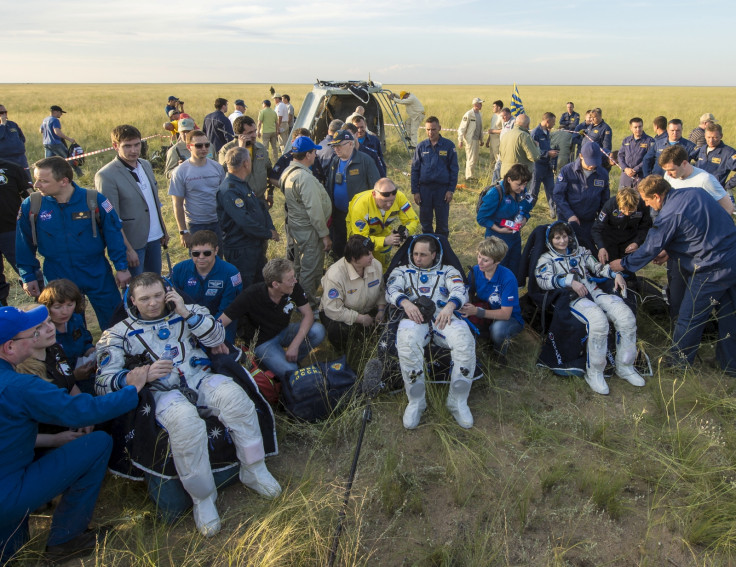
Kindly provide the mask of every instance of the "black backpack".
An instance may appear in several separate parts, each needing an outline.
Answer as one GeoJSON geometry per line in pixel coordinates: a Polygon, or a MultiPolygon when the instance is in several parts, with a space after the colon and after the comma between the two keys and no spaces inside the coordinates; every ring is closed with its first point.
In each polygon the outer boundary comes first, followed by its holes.
{"type": "Polygon", "coordinates": [[[503,198],[503,190],[499,183],[498,185],[493,185],[485,187],[480,193],[477,199],[476,204],[476,215],[479,210],[484,199],[491,189],[497,188],[498,197],[499,205],[503,198]]]}

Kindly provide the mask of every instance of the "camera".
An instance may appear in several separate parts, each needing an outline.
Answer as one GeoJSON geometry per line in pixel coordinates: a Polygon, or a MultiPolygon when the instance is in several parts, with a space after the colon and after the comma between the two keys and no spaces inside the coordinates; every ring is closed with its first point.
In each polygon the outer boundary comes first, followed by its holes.
{"type": "Polygon", "coordinates": [[[393,234],[397,234],[399,235],[400,243],[403,243],[408,237],[409,236],[409,232],[406,226],[402,225],[401,224],[398,228],[393,230],[392,232],[393,234]]]}

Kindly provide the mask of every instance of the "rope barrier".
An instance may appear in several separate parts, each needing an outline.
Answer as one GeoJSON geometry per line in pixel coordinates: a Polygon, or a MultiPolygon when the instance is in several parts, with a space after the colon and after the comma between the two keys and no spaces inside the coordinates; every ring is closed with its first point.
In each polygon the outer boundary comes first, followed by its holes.
{"type": "MultiPolygon", "coordinates": [[[[70,157],[64,158],[66,162],[67,161],[71,161],[83,158],[94,155],[97,155],[108,151],[115,150],[112,146],[107,148],[96,150],[90,152],[86,152],[82,154],[70,157]]],[[[158,137],[163,138],[170,138],[170,135],[158,134],[154,134],[140,139],[143,141],[158,137]]]]}

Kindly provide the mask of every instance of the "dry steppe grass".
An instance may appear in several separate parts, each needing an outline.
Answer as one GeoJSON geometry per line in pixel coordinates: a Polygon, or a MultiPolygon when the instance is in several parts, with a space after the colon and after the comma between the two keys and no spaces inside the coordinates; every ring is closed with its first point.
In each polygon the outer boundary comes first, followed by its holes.
{"type": "MultiPolygon", "coordinates": [[[[447,386],[429,386],[428,409],[419,428],[409,433],[402,428],[403,394],[377,398],[366,435],[337,564],[353,566],[692,566],[726,566],[736,562],[736,435],[733,427],[736,405],[733,382],[700,360],[686,375],[658,369],[657,360],[667,343],[668,323],[641,314],[638,335],[656,370],[645,388],[637,389],[613,377],[609,397],[596,396],[581,379],[556,377],[534,366],[539,338],[527,331],[518,339],[507,366],[498,367],[482,344],[477,351],[487,376],[474,384],[470,402],[477,423],[471,431],[460,430],[444,407],[447,386]]],[[[84,565],[256,566],[325,565],[362,416],[362,402],[356,400],[343,414],[316,425],[298,425],[278,416],[280,454],[268,464],[285,489],[280,499],[268,503],[238,485],[222,490],[218,503],[225,524],[222,533],[209,541],[198,535],[189,516],[171,528],[158,521],[142,485],[114,477],[106,479],[95,520],[119,526],[97,555],[84,565]]],[[[244,98],[253,117],[261,99],[269,97],[267,85],[4,85],[0,99],[27,134],[30,160],[41,157],[40,136],[35,131],[52,103],[67,109],[63,128],[88,150],[109,146],[109,130],[119,123],[135,123],[146,136],[160,131],[166,97],[177,94],[200,125],[215,97],[244,98]]],[[[736,88],[584,87],[521,87],[521,95],[534,124],[547,109],[562,114],[566,100],[574,100],[579,111],[599,105],[614,131],[614,150],[620,145],[630,116],[643,116],[648,131],[653,116],[681,117],[688,133],[703,112],[713,112],[724,126],[726,143],[735,141],[736,117],[731,104],[736,88]]],[[[473,97],[508,102],[511,86],[419,86],[410,87],[446,128],[456,127],[473,97]]],[[[475,193],[459,190],[451,210],[451,241],[465,265],[474,263],[474,248],[484,231],[474,223],[475,193]]],[[[390,133],[387,155],[392,177],[407,191],[409,159],[390,133]]],[[[41,549],[50,516],[35,515],[32,524],[34,539],[30,554],[41,549]]],[[[89,158],[81,184],[91,186],[95,170],[112,158],[110,153],[89,158]]],[[[278,91],[290,93],[297,111],[310,85],[273,85],[278,91]]],[[[374,344],[355,345],[349,358],[357,368],[372,354],[374,344]]],[[[283,233],[282,196],[278,195],[272,216],[283,233]]],[[[170,231],[175,228],[169,199],[162,198],[170,231]]],[[[483,182],[489,181],[487,153],[482,153],[483,182]]],[[[186,255],[176,243],[171,248],[174,263],[186,255]]],[[[269,256],[283,255],[283,243],[272,243],[269,256]]],[[[703,343],[703,359],[713,353],[713,344],[703,343]]],[[[545,214],[536,213],[531,226],[546,222],[545,214]]],[[[11,300],[24,302],[24,296],[15,288],[11,300]]],[[[648,269],[648,276],[662,278],[661,269],[648,269]]],[[[159,177],[162,197],[167,184],[159,177]]],[[[319,355],[332,356],[325,347],[319,355]]]]}

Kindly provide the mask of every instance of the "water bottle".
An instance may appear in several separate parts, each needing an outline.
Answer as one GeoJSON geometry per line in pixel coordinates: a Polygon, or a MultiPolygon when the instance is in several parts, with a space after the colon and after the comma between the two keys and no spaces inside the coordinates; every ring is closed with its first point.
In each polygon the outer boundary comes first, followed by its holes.
{"type": "Polygon", "coordinates": [[[160,358],[162,360],[174,360],[174,354],[171,345],[167,343],[164,348],[164,352],[160,358]]]}

